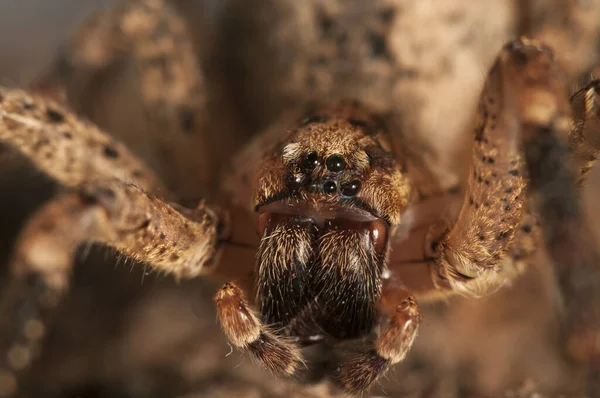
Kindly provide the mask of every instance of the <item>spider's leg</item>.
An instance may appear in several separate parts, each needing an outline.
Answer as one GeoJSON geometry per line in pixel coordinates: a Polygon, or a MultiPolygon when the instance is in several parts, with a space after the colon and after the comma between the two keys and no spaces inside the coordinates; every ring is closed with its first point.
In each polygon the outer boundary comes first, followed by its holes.
{"type": "Polygon", "coordinates": [[[527,172],[522,154],[524,132],[533,125],[549,128],[568,143],[571,163],[581,184],[597,156],[600,145],[598,129],[597,83],[591,83],[572,97],[570,106],[567,100],[566,89],[551,51],[524,40],[511,43],[505,47],[489,74],[480,102],[473,149],[473,157],[466,194],[456,222],[449,226],[441,223],[431,230],[424,226],[410,233],[410,241],[400,243],[393,248],[390,259],[391,278],[388,284],[403,280],[408,288],[420,296],[432,296],[451,293],[458,293],[470,296],[482,296],[494,292],[523,268],[524,263],[536,249],[541,241],[539,221],[534,204],[526,201],[527,172]],[[422,241],[426,241],[425,254],[414,253],[422,241]],[[428,267],[432,269],[432,279],[426,276],[428,267]],[[407,253],[413,257],[402,258],[407,253]]]}
{"type": "Polygon", "coordinates": [[[569,141],[570,159],[574,166],[577,173],[577,181],[581,184],[585,179],[598,157],[600,150],[600,80],[594,80],[578,91],[572,96],[571,101],[573,113],[574,124],[569,136],[569,141]]]}
{"type": "MultiPolygon", "coordinates": [[[[533,123],[549,123],[544,118],[552,117],[555,128],[566,133],[570,127],[569,106],[565,93],[565,89],[550,51],[528,41],[516,41],[505,46],[490,72],[480,100],[473,150],[473,157],[464,201],[456,222],[443,233],[438,241],[434,239],[427,249],[434,260],[433,279],[438,287],[445,288],[470,296],[482,296],[495,291],[507,280],[500,270],[513,261],[507,254],[525,212],[526,184],[526,172],[522,155],[522,131],[533,123]]],[[[432,237],[440,233],[432,231],[432,237]]]]}
{"type": "Polygon", "coordinates": [[[167,195],[152,171],[127,150],[127,148],[93,125],[79,119],[66,109],[50,101],[45,101],[24,91],[0,88],[0,144],[5,145],[27,157],[36,168],[64,186],[75,187],[91,179],[114,178],[133,183],[151,192],[167,195]]]}
{"type": "MultiPolygon", "coordinates": [[[[387,306],[392,307],[383,309],[390,314],[389,319],[377,338],[372,347],[353,359],[340,365],[339,374],[339,381],[345,390],[351,393],[361,393],[389,369],[393,365],[403,360],[412,346],[417,334],[421,319],[420,309],[414,298],[410,296],[401,301],[399,305],[395,306],[398,301],[390,300],[387,306]]],[[[382,302],[384,303],[389,300],[383,293],[382,302]]]]}
{"type": "Polygon", "coordinates": [[[0,297],[0,397],[9,396],[15,388],[16,375],[28,367],[36,353],[55,307],[67,288],[75,251],[82,243],[93,242],[105,244],[148,265],[150,269],[180,277],[192,277],[209,270],[216,257],[219,228],[224,224],[214,212],[203,205],[193,211],[171,206],[147,192],[161,192],[160,185],[150,171],[120,144],[89,123],[84,123],[58,105],[28,95],[21,91],[0,89],[0,144],[7,145],[25,156],[40,170],[69,190],[45,204],[31,217],[17,240],[9,268],[11,276],[6,282],[7,288],[0,297]]]}
{"type": "MultiPolygon", "coordinates": [[[[12,276],[7,289],[0,297],[0,309],[2,316],[0,323],[0,378],[14,380],[18,372],[26,369],[36,354],[42,337],[55,307],[67,290],[76,250],[82,243],[95,242],[105,244],[128,256],[146,264],[150,270],[181,277],[193,277],[207,271],[217,255],[218,221],[214,213],[203,205],[194,210],[176,209],[134,185],[124,183],[118,180],[103,180],[83,185],[79,189],[62,194],[41,207],[29,220],[17,241],[9,267],[12,276]]],[[[5,390],[0,396],[10,396],[5,390]]]]}
{"type": "Polygon", "coordinates": [[[136,150],[159,174],[161,178],[178,197],[193,200],[206,193],[209,182],[214,182],[216,163],[242,140],[233,140],[226,145],[222,145],[231,129],[224,126],[210,124],[215,120],[230,119],[219,117],[228,113],[215,85],[216,77],[211,75],[208,80],[201,64],[201,55],[193,38],[192,28],[172,3],[166,0],[128,0],[119,5],[93,15],[83,22],[54,68],[36,84],[36,89],[46,93],[56,87],[64,87],[68,102],[77,110],[136,150]]]}
{"type": "Polygon", "coordinates": [[[480,104],[480,121],[475,132],[474,155],[467,191],[457,222],[451,227],[442,226],[441,234],[434,228],[427,237],[422,228],[420,234],[413,233],[415,242],[428,242],[426,249],[431,258],[416,257],[412,262],[401,258],[403,245],[392,251],[390,265],[392,276],[384,282],[384,291],[392,292],[400,284],[425,296],[432,291],[439,294],[456,292],[472,296],[484,295],[495,291],[510,275],[512,265],[534,250],[543,238],[556,277],[564,311],[568,353],[570,357],[592,366],[593,396],[600,394],[600,351],[598,346],[600,323],[600,259],[591,230],[582,210],[580,185],[597,156],[599,135],[596,83],[592,83],[574,95],[571,102],[574,118],[573,124],[565,87],[550,50],[525,40],[506,45],[491,71],[480,104]],[[425,270],[432,261],[432,282],[438,290],[426,283],[425,270]],[[405,269],[412,269],[413,280],[399,277],[405,269]],[[528,204],[522,201],[531,194],[533,199],[528,204]],[[527,211],[530,206],[537,214],[527,211]]]}
{"type": "MultiPolygon", "coordinates": [[[[480,102],[473,151],[473,158],[465,199],[457,220],[451,227],[440,226],[441,231],[432,230],[430,247],[426,248],[434,262],[433,280],[437,287],[472,296],[481,296],[494,292],[509,278],[515,264],[534,251],[539,233],[535,216],[526,202],[527,172],[522,154],[525,134],[534,127],[541,135],[547,129],[566,140],[572,125],[564,82],[550,50],[526,40],[509,43],[501,53],[489,74],[480,102]]],[[[576,118],[576,127],[571,133],[570,142],[575,164],[583,176],[595,157],[595,148],[583,141],[584,120],[591,125],[593,120],[589,116],[576,118]]],[[[577,111],[577,95],[574,100],[574,107],[577,111]]]]}
{"type": "Polygon", "coordinates": [[[293,374],[302,361],[299,351],[296,346],[271,332],[261,321],[249,305],[241,289],[234,283],[230,282],[224,285],[215,296],[215,301],[220,322],[225,333],[233,345],[247,351],[270,370],[276,374],[289,375],[293,374]]]}

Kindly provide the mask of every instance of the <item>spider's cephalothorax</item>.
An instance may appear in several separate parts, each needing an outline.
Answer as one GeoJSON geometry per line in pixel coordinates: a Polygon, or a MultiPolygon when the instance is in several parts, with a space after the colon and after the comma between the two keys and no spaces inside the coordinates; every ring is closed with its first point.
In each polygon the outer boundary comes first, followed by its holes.
{"type": "Polygon", "coordinates": [[[335,107],[314,109],[310,113],[259,169],[261,184],[256,196],[256,208],[259,213],[259,227],[260,241],[257,260],[257,281],[258,301],[264,323],[283,326],[300,323],[305,334],[308,318],[326,333],[337,338],[356,338],[370,331],[376,319],[376,305],[381,293],[381,274],[385,265],[390,227],[400,223],[400,214],[409,199],[409,184],[391,152],[384,123],[356,103],[343,103],[335,107]]]}

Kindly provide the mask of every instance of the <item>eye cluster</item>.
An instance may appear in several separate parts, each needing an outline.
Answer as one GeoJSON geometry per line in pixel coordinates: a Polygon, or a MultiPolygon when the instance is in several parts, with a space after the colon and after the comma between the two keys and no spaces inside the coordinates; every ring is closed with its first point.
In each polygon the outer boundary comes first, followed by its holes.
{"type": "Polygon", "coordinates": [[[300,162],[301,174],[294,177],[292,183],[298,188],[303,185],[308,187],[312,192],[321,192],[328,195],[340,194],[344,196],[356,196],[360,190],[361,184],[358,179],[342,182],[342,172],[347,169],[347,163],[343,156],[339,154],[333,154],[324,159],[313,151],[306,154],[300,162]],[[318,167],[322,167],[324,165],[328,173],[322,180],[316,180],[312,178],[313,173],[318,167]]]}

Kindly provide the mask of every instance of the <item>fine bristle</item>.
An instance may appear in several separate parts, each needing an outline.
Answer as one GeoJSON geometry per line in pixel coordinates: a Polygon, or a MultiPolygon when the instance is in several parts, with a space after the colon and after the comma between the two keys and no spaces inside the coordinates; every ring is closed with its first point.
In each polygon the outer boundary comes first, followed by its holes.
{"type": "Polygon", "coordinates": [[[262,332],[258,339],[248,344],[247,349],[253,356],[256,359],[266,366],[271,371],[276,374],[283,375],[292,375],[296,370],[298,366],[302,361],[298,351],[293,345],[287,344],[285,342],[266,332],[262,332]]]}
{"type": "Polygon", "coordinates": [[[344,390],[351,394],[360,394],[370,387],[372,383],[378,379],[381,375],[387,371],[390,365],[390,361],[382,358],[375,350],[371,350],[363,355],[343,364],[339,370],[338,381],[344,390]]]}

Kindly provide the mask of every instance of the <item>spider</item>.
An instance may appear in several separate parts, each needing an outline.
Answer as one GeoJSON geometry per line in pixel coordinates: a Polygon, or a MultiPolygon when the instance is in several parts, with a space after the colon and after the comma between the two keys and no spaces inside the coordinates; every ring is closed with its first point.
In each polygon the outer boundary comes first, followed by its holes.
{"type": "MultiPolygon", "coordinates": [[[[549,48],[528,39],[512,41],[502,49],[488,75],[479,103],[468,182],[464,188],[433,159],[421,142],[406,134],[396,115],[381,112],[380,98],[354,98],[350,90],[323,101],[307,101],[284,115],[242,147],[208,199],[190,207],[217,161],[234,150],[236,144],[201,157],[184,150],[191,145],[205,147],[222,139],[208,116],[216,107],[203,96],[213,82],[203,80],[183,18],[170,5],[159,0],[131,1],[88,22],[54,74],[86,81],[78,87],[102,87],[102,77],[93,73],[116,61],[118,43],[129,48],[139,68],[145,111],[158,144],[189,155],[180,157],[161,153],[163,175],[159,176],[124,145],[60,102],[79,95],[43,81],[32,92],[4,89],[0,91],[0,142],[27,157],[42,171],[67,188],[32,215],[16,243],[10,265],[12,279],[0,302],[4,316],[0,337],[4,367],[0,372],[1,394],[7,397],[17,393],[18,375],[29,367],[56,307],[67,291],[75,250],[89,240],[104,244],[160,273],[186,279],[207,275],[230,280],[216,293],[215,302],[220,322],[232,345],[246,351],[276,375],[293,375],[312,362],[304,362],[302,347],[351,340],[359,347],[348,359],[333,355],[325,369],[345,392],[356,394],[367,390],[386,370],[406,357],[416,337],[422,317],[418,302],[459,294],[476,297],[492,294],[517,276],[544,236],[557,263],[575,263],[576,269],[557,272],[575,337],[584,336],[573,350],[576,357],[595,355],[593,320],[594,300],[581,301],[597,295],[594,251],[569,236],[581,237],[586,225],[578,211],[561,208],[566,203],[577,210],[578,191],[598,153],[598,80],[583,87],[568,101],[562,73],[549,48]],[[551,247],[558,242],[579,249],[580,258],[564,259],[565,248],[551,247]],[[581,271],[591,283],[574,290],[571,275],[581,271]],[[530,188],[539,194],[537,201],[529,201],[530,188]],[[569,142],[568,161],[561,140],[569,142]]],[[[393,59],[379,33],[394,15],[386,8],[376,8],[380,25],[367,27],[370,53],[386,62],[393,59]]],[[[332,18],[317,12],[322,29],[338,41],[333,57],[345,58],[347,49],[332,18]]],[[[327,91],[327,76],[317,73],[307,82],[327,91]]],[[[96,111],[83,102],[69,105],[92,116],[96,111]]],[[[329,48],[326,44],[315,60],[317,70],[329,48]]]]}

